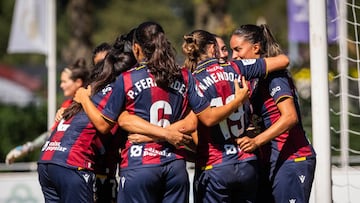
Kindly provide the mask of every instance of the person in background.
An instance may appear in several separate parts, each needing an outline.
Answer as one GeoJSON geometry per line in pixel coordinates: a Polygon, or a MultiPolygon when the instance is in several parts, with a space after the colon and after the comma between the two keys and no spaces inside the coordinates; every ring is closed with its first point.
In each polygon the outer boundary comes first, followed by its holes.
{"type": "Polygon", "coordinates": [[[15,160],[20,158],[35,150],[40,148],[45,142],[49,136],[52,130],[56,127],[58,123],[61,119],[63,111],[72,103],[73,96],[75,95],[77,88],[81,87],[87,83],[89,74],[89,70],[86,65],[85,59],[81,58],[72,64],[65,67],[61,74],[60,78],[61,82],[60,83],[60,87],[63,92],[63,96],[66,98],[57,112],[55,118],[55,122],[52,127],[52,128],[47,131],[43,133],[35,139],[24,144],[16,147],[11,150],[7,155],[5,161],[8,164],[12,164],[15,160]]]}
{"type": "MultiPolygon", "coordinates": [[[[104,138],[111,135],[107,134],[112,132],[115,137],[117,130],[115,126],[107,133],[101,134],[95,127],[84,112],[80,104],[74,102],[63,112],[63,117],[59,124],[52,133],[50,137],[44,145],[38,162],[38,168],[39,180],[46,202],[94,202],[95,168],[99,162],[98,157],[106,153],[107,147],[104,138]]],[[[111,87],[119,74],[134,65],[136,61],[131,52],[126,52],[124,47],[111,49],[102,62],[98,63],[91,75],[91,85],[95,91],[93,95],[97,108],[104,109],[108,99],[115,95],[111,87]]]]}
{"type": "MultiPolygon", "coordinates": [[[[235,139],[244,135],[245,130],[247,126],[246,113],[249,112],[248,105],[243,104],[233,113],[216,125],[210,127],[205,125],[200,121],[197,128],[198,140],[198,144],[196,149],[195,168],[195,196],[196,202],[254,202],[256,194],[257,184],[257,166],[255,153],[244,153],[238,146],[235,139]]],[[[272,58],[254,60],[250,63],[239,61],[233,61],[226,63],[219,63],[218,57],[219,53],[218,44],[214,35],[204,30],[196,30],[184,36],[183,51],[186,57],[184,66],[192,70],[194,76],[200,89],[211,105],[213,107],[223,106],[233,99],[234,93],[233,81],[243,76],[242,80],[260,77],[265,77],[268,71],[280,70],[286,68],[288,64],[288,58],[284,55],[272,58]]]]}
{"type": "MultiPolygon", "coordinates": [[[[250,99],[251,104],[254,112],[253,114],[255,127],[261,129],[261,133],[252,138],[252,136],[240,138],[237,141],[241,149],[246,152],[252,152],[257,151],[260,162],[260,185],[257,197],[257,202],[274,202],[279,203],[284,202],[308,202],[310,195],[314,174],[316,162],[316,155],[314,150],[307,137],[302,125],[300,111],[299,101],[294,83],[288,71],[280,71],[278,72],[270,73],[267,78],[256,81],[255,89],[250,99]]],[[[279,45],[276,41],[267,25],[256,25],[249,24],[241,26],[232,33],[230,44],[233,53],[232,58],[237,59],[246,59],[275,56],[283,53],[279,45]]]]}

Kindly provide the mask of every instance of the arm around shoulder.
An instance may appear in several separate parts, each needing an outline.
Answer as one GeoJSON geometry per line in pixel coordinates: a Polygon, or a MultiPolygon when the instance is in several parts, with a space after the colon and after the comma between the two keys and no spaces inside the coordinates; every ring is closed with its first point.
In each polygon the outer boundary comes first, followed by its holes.
{"type": "Polygon", "coordinates": [[[281,54],[274,57],[270,57],[264,58],[266,65],[267,71],[270,72],[281,70],[285,70],[288,66],[290,62],[289,57],[283,54],[281,54]]]}

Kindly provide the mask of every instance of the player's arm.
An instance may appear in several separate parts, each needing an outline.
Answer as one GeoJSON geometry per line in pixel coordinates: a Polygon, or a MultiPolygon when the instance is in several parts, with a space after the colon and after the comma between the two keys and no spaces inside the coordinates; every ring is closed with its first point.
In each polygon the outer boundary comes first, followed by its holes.
{"type": "Polygon", "coordinates": [[[154,125],[143,119],[135,115],[129,114],[126,110],[120,114],[118,119],[118,123],[120,127],[121,127],[130,133],[137,133],[134,135],[130,135],[130,139],[133,139],[134,142],[139,142],[150,141],[136,134],[146,135],[155,141],[166,141],[170,143],[175,146],[179,146],[182,145],[187,144],[192,141],[192,136],[187,135],[196,130],[197,125],[197,121],[196,117],[194,113],[188,113],[186,117],[183,119],[165,128],[159,127],[161,126],[154,125]]]}
{"type": "Polygon", "coordinates": [[[290,62],[289,58],[285,55],[283,54],[279,54],[279,55],[272,57],[268,57],[264,58],[266,64],[266,68],[267,72],[272,72],[281,70],[285,70],[288,66],[290,62]]]}
{"type": "Polygon", "coordinates": [[[91,86],[88,86],[86,89],[82,87],[79,88],[76,92],[76,93],[73,100],[81,104],[84,110],[88,116],[90,120],[94,125],[99,132],[103,134],[107,134],[111,129],[114,125],[116,121],[114,121],[104,116],[96,107],[93,103],[90,98],[91,92],[91,86]]]}
{"type": "Polygon", "coordinates": [[[267,143],[276,137],[289,130],[298,123],[298,118],[293,98],[291,97],[286,97],[278,101],[277,106],[280,111],[281,115],[279,119],[267,129],[253,138],[246,137],[238,138],[237,142],[240,148],[246,152],[250,152],[255,150],[258,147],[267,143]]]}
{"type": "Polygon", "coordinates": [[[242,84],[242,88],[239,87],[238,80],[234,80],[235,92],[235,99],[225,105],[217,107],[208,107],[204,110],[197,114],[199,120],[205,125],[209,127],[217,124],[223,120],[227,118],[234,112],[238,110],[239,106],[243,105],[246,100],[248,99],[249,93],[247,82],[243,76],[241,80],[242,84]]]}
{"type": "Polygon", "coordinates": [[[7,163],[5,164],[12,164],[15,160],[20,158],[26,155],[31,152],[35,149],[40,148],[45,142],[49,136],[50,135],[50,131],[46,131],[30,142],[26,142],[25,144],[17,146],[11,150],[9,152],[6,156],[5,162],[7,163]]]}

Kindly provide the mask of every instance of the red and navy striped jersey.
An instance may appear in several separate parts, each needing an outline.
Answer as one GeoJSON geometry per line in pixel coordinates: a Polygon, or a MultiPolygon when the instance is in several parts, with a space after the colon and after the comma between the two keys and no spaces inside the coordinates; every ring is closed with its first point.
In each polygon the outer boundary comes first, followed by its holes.
{"type": "Polygon", "coordinates": [[[258,120],[260,127],[264,130],[268,128],[280,118],[281,114],[277,106],[277,104],[281,99],[289,97],[293,98],[295,105],[299,122],[288,131],[278,136],[271,141],[270,146],[266,145],[261,149],[262,153],[260,154],[262,158],[268,159],[270,157],[271,161],[284,160],[293,160],[297,158],[310,157],[315,156],[315,152],[308,139],[302,125],[298,97],[295,86],[291,77],[287,71],[272,72],[266,79],[259,81],[257,89],[251,98],[251,103],[253,107],[254,114],[257,118],[253,120],[258,120]],[[271,147],[271,150],[264,148],[271,147]],[[265,154],[270,153],[272,154],[265,154]]]}
{"type": "MultiPolygon", "coordinates": [[[[206,166],[220,165],[229,164],[245,160],[250,160],[257,159],[253,153],[244,153],[238,146],[235,141],[236,138],[243,136],[248,125],[250,109],[248,103],[239,107],[237,111],[233,113],[226,119],[216,125],[211,127],[207,127],[200,122],[198,125],[198,132],[199,142],[197,147],[196,164],[196,168],[202,168],[206,166]]],[[[213,107],[217,107],[225,105],[234,99],[234,81],[244,76],[248,80],[266,76],[266,67],[264,59],[240,61],[234,61],[230,63],[220,65],[217,59],[211,58],[198,64],[196,69],[193,74],[197,81],[199,88],[213,107]]]]}
{"type": "MultiPolygon", "coordinates": [[[[209,106],[208,102],[197,88],[195,81],[188,69],[182,68],[181,71],[183,78],[174,82],[168,89],[164,89],[157,86],[154,76],[150,72],[145,64],[141,65],[123,73],[120,77],[123,89],[119,101],[125,103],[125,108],[129,113],[137,115],[153,124],[164,127],[179,120],[183,117],[186,110],[189,106],[195,113],[199,113],[209,106]]],[[[140,167],[155,166],[177,159],[183,159],[185,155],[185,151],[177,150],[173,146],[167,142],[151,142],[139,144],[130,143],[128,140],[125,145],[121,150],[121,157],[122,161],[120,166],[122,170],[140,167]]]]}
{"type": "Polygon", "coordinates": [[[109,178],[115,178],[116,174],[117,168],[120,162],[120,156],[119,152],[120,146],[122,146],[125,142],[127,138],[127,132],[122,129],[116,125],[112,130],[112,132],[105,135],[100,136],[101,143],[105,146],[104,147],[105,151],[101,151],[98,156],[97,156],[95,161],[94,172],[97,176],[101,177],[101,176],[109,178]]]}
{"type": "MultiPolygon", "coordinates": [[[[70,106],[73,100],[74,99],[65,99],[67,100],[63,101],[63,103],[62,103],[60,108],[66,108],[70,106]]],[[[52,127],[51,126],[51,130],[54,130],[59,123],[58,121],[55,121],[52,127]]]]}
{"type": "MultiPolygon", "coordinates": [[[[38,163],[51,163],[61,165],[65,167],[93,170],[96,158],[100,154],[105,154],[106,149],[100,138],[102,135],[96,129],[84,111],[81,111],[66,121],[62,119],[42,148],[38,163]]],[[[92,101],[99,110],[106,116],[111,119],[116,120],[122,107],[117,103],[116,98],[119,97],[116,90],[116,82],[108,85],[101,91],[91,97],[92,101]],[[107,112],[113,112],[111,114],[107,112]],[[111,111],[107,109],[112,109],[111,111]]]]}

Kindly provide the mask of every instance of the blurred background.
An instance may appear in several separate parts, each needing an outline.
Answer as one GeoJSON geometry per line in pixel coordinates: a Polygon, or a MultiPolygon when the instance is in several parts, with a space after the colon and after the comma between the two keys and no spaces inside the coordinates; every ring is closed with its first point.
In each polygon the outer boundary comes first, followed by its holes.
{"type": "MultiPolygon", "coordinates": [[[[79,57],[86,57],[90,62],[92,50],[95,46],[103,42],[112,43],[118,35],[125,33],[143,21],[152,20],[160,23],[176,49],[179,63],[183,61],[181,50],[182,36],[194,29],[204,29],[222,36],[228,45],[230,33],[238,26],[246,23],[257,24],[267,23],[284,50],[288,53],[287,1],[255,0],[249,1],[225,0],[149,0],[145,1],[135,0],[56,0],[56,69],[58,73],[68,64],[72,63],[79,57]]],[[[12,147],[23,143],[27,140],[31,140],[47,129],[47,75],[46,58],[43,54],[16,53],[9,54],[7,51],[13,17],[15,0],[1,0],[0,5],[0,69],[0,78],[15,83],[16,87],[4,89],[0,88],[1,93],[0,106],[0,161],[4,162],[6,154],[12,147]]],[[[301,70],[300,75],[301,79],[309,80],[309,71],[301,69],[309,67],[309,52],[307,43],[298,43],[298,55],[291,68],[295,72],[301,70]]],[[[309,105],[310,89],[304,82],[305,89],[303,93],[305,97],[303,108],[306,126],[310,124],[306,119],[310,114],[309,105]]],[[[63,100],[62,93],[59,87],[59,73],[57,75],[57,108],[63,100]]],[[[37,159],[38,153],[34,153],[18,161],[33,161],[37,159]]]]}
{"type": "MultiPolygon", "coordinates": [[[[195,29],[205,29],[222,37],[228,46],[230,35],[234,29],[243,24],[268,24],[275,37],[291,60],[289,68],[298,88],[301,104],[302,121],[306,131],[312,140],[312,119],[323,119],[311,114],[311,98],[309,32],[308,0],[284,0],[280,1],[264,0],[241,1],[237,0],[86,0],[56,0],[55,10],[56,16],[56,109],[64,99],[59,85],[60,71],[68,64],[73,62],[80,57],[85,57],[90,64],[92,49],[102,42],[112,43],[117,36],[127,32],[142,22],[150,20],[160,23],[163,27],[168,37],[177,51],[178,62],[182,65],[183,59],[181,51],[181,46],[183,35],[195,29]]],[[[331,167],[358,166],[360,163],[360,103],[359,90],[360,48],[359,37],[360,7],[359,2],[353,1],[327,0],[327,15],[328,53],[328,66],[330,115],[331,167]],[[338,34],[340,17],[338,5],[339,1],[346,5],[347,14],[344,19],[347,24],[345,37],[338,34]],[[347,78],[346,93],[341,87],[339,62],[342,58],[346,60],[346,72],[343,76],[347,78]],[[342,109],[341,103],[343,94],[347,96],[346,109],[342,109]],[[341,52],[340,41],[345,41],[346,56],[341,52]],[[346,113],[346,128],[342,128],[341,123],[346,113]],[[345,162],[339,157],[346,152],[345,162]],[[342,142],[345,132],[346,142],[342,142]]],[[[0,143],[0,162],[4,163],[7,152],[14,147],[34,139],[48,128],[47,119],[49,99],[47,58],[45,54],[33,53],[10,53],[8,50],[15,5],[15,0],[1,0],[0,5],[0,143]]],[[[356,168],[355,175],[349,176],[350,172],[338,174],[333,170],[333,188],[337,187],[339,192],[333,196],[342,202],[349,202],[353,194],[358,196],[360,188],[359,183],[355,186],[349,181],[354,180],[360,180],[360,170],[356,168]],[[347,195],[346,200],[340,195],[347,195]]],[[[18,171],[34,171],[39,152],[35,151],[28,155],[16,161],[22,163],[32,163],[26,167],[18,167],[18,171]]],[[[0,172],[7,172],[15,169],[0,163],[0,172]]],[[[12,182],[14,177],[7,180],[3,178],[2,182],[7,181],[12,182]]],[[[36,183],[36,173],[31,181],[36,183]]],[[[27,21],[24,17],[21,21],[27,21]]]]}

